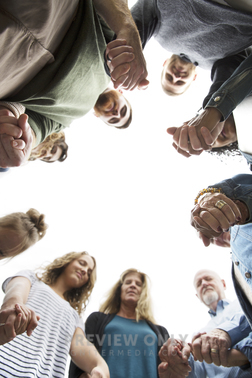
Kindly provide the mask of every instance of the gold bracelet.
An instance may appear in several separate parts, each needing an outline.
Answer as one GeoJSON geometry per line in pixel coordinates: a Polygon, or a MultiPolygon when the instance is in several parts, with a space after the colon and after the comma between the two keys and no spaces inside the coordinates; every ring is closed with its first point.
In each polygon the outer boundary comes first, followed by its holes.
{"type": "Polygon", "coordinates": [[[198,202],[199,197],[200,197],[205,194],[208,193],[214,193],[218,192],[219,193],[223,193],[222,189],[220,188],[213,188],[209,187],[211,188],[203,189],[201,190],[196,197],[194,201],[195,206],[198,202]]]}

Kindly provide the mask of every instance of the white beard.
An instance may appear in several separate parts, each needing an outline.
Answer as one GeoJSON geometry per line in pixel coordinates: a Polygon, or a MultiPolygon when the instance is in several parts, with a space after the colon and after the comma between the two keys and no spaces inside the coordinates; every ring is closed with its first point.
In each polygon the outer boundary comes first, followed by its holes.
{"type": "Polygon", "coordinates": [[[219,299],[218,293],[214,290],[208,290],[203,294],[202,298],[204,303],[208,306],[219,299]]]}

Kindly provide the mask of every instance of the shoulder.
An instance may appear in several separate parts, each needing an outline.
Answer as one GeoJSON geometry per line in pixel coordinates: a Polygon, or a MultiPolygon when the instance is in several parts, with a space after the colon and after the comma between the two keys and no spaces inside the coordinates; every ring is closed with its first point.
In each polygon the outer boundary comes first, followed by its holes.
{"type": "Polygon", "coordinates": [[[159,334],[163,336],[164,337],[169,338],[169,334],[166,328],[160,325],[155,324],[149,321],[147,321],[148,324],[153,330],[157,335],[159,334]]]}
{"type": "Polygon", "coordinates": [[[3,282],[2,287],[2,288],[5,293],[5,290],[10,281],[14,278],[18,277],[22,277],[27,278],[30,282],[32,286],[38,279],[36,275],[33,271],[29,270],[23,270],[21,271],[20,271],[14,275],[9,277],[3,282]]]}
{"type": "Polygon", "coordinates": [[[107,314],[97,311],[98,312],[94,312],[89,315],[86,321],[86,323],[91,322],[96,322],[105,320],[109,318],[110,316],[111,318],[111,314],[107,314]]]}

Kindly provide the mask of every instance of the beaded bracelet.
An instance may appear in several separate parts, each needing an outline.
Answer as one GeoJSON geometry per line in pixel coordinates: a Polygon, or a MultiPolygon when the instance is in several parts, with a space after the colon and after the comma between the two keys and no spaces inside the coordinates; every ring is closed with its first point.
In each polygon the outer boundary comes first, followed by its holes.
{"type": "Polygon", "coordinates": [[[212,194],[217,192],[219,193],[223,193],[222,189],[220,188],[215,188],[209,187],[211,188],[203,189],[201,190],[196,197],[194,201],[195,206],[198,202],[199,197],[200,197],[205,194],[208,193],[212,193],[212,194]]]}

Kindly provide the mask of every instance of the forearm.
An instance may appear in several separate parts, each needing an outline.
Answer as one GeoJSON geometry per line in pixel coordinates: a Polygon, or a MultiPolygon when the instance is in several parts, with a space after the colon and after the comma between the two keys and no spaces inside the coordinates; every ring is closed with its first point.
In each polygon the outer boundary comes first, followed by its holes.
{"type": "Polygon", "coordinates": [[[17,303],[22,305],[26,303],[30,290],[31,285],[29,280],[27,278],[23,277],[14,277],[8,284],[5,292],[6,294],[3,301],[2,308],[3,309],[7,307],[7,306],[11,306],[17,304],[17,303]]]}
{"type": "Polygon", "coordinates": [[[93,3],[97,12],[106,22],[111,29],[117,34],[121,31],[122,28],[126,28],[130,27],[135,29],[137,34],[137,30],[129,9],[126,0],[93,0],[93,3]]]}
{"type": "Polygon", "coordinates": [[[108,367],[106,363],[100,355],[94,346],[94,345],[89,342],[86,338],[83,331],[79,328],[77,328],[73,337],[70,350],[70,353],[72,360],[76,365],[76,366],[84,372],[91,373],[94,368],[98,368],[102,370],[104,374],[104,377],[109,378],[109,372],[108,367]],[[84,355],[88,358],[83,358],[84,355]]]}

